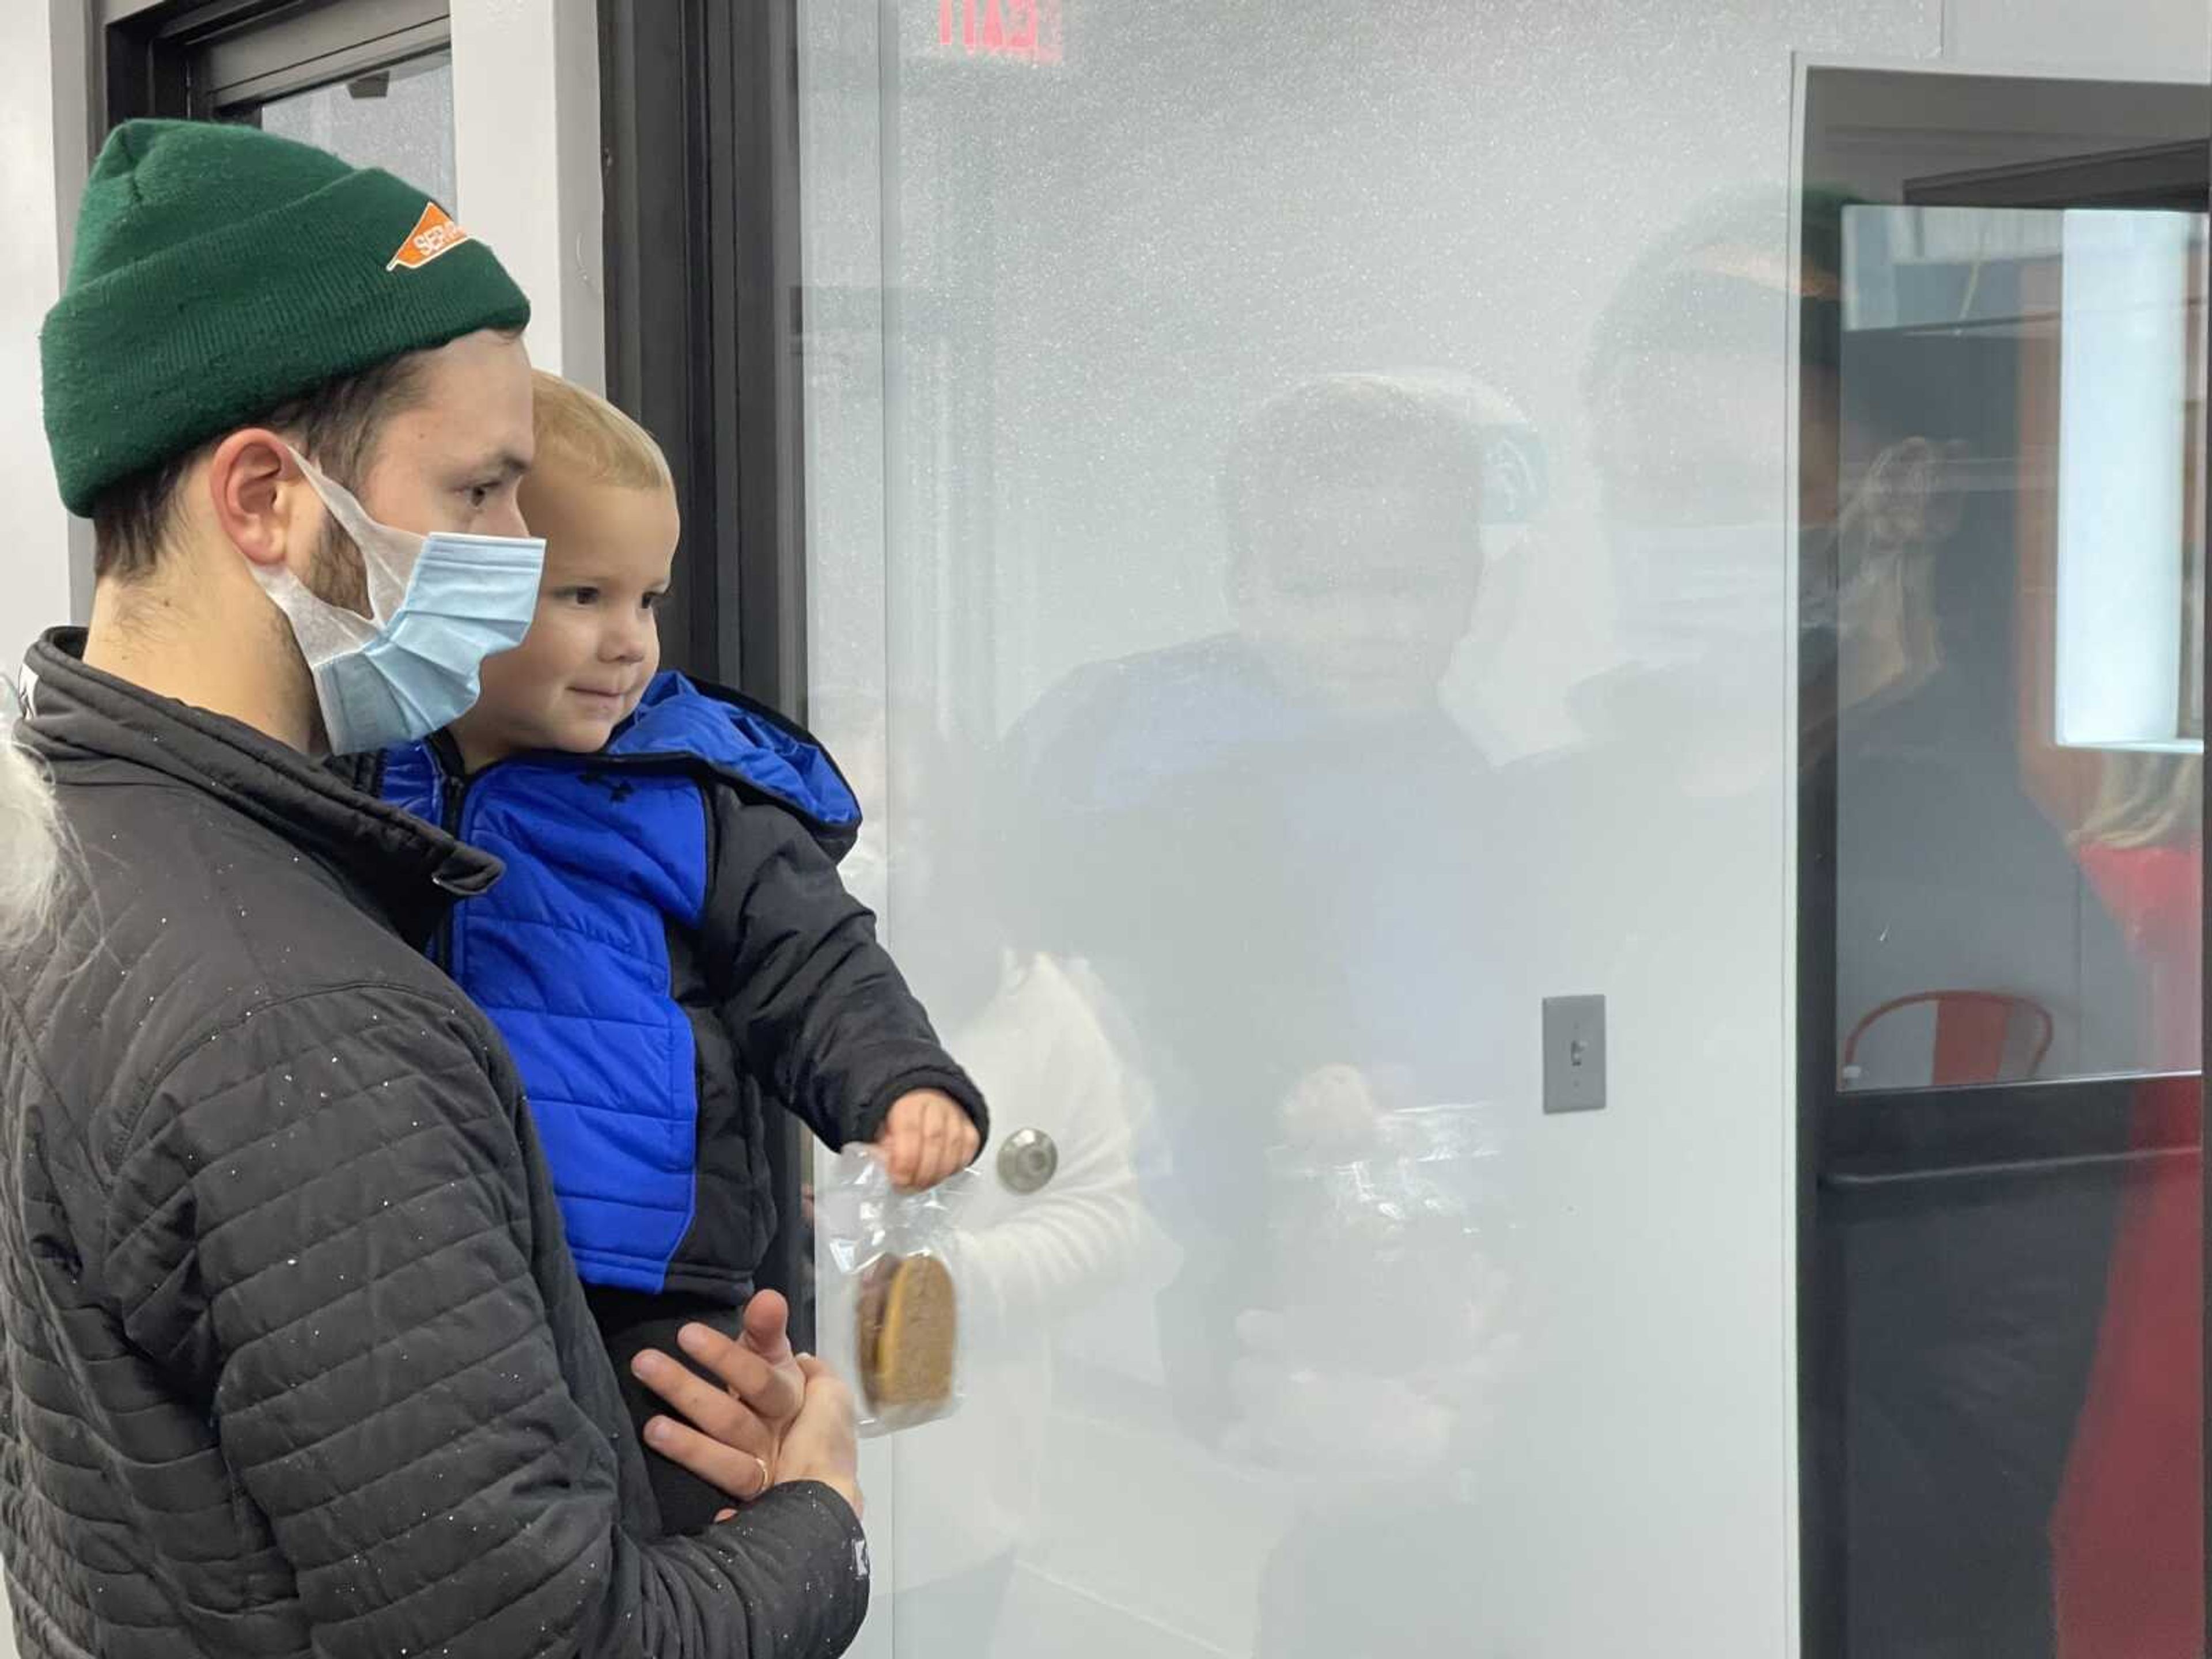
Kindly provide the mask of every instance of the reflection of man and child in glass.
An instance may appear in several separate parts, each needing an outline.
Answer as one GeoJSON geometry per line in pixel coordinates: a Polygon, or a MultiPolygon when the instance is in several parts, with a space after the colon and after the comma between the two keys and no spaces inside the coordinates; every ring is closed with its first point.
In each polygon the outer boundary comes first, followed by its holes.
{"type": "MultiPolygon", "coordinates": [[[[1261,1574],[1256,1651],[1270,1656],[1450,1652],[1486,1626],[1482,1579],[1458,1558],[1485,1504],[1484,1436],[1542,1312],[1513,1274],[1512,1154],[1488,1087],[1528,998],[1493,919],[1531,903],[1482,852],[1487,825],[1545,819],[1596,772],[1635,781],[1688,823],[1769,789],[1780,683],[1762,678],[1787,575],[1771,340],[1801,307],[1799,556],[1805,568],[1802,761],[1834,767],[1839,878],[1833,963],[1842,1022],[1922,990],[2017,988],[1978,966],[2060,957],[2124,1032],[2054,997],[2063,1053],[2180,1074],[2197,1067],[2201,763],[2192,754],[2059,753],[2024,709],[2049,649],[2020,628],[2029,495],[2017,342],[1971,345],[1947,358],[1844,329],[1839,217],[1809,215],[1802,270],[1785,264],[1778,209],[1722,210],[1656,249],[1598,323],[1585,379],[1623,663],[1575,694],[1584,750],[1496,768],[1438,699],[1485,594],[1485,545],[1521,532],[1546,494],[1544,451],[1510,402],[1468,376],[1337,374],[1296,384],[1246,418],[1222,469],[1231,628],[1212,638],[1078,670],[1018,720],[980,778],[901,736],[902,871],[962,938],[903,942],[981,1081],[1004,1105],[1000,1133],[1043,1127],[1069,1161],[1046,1194],[969,1218],[987,1340],[967,1419],[915,1437],[985,1521],[923,1546],[908,1613],[948,1632],[994,1625],[1036,1494],[1054,1328],[1120,1285],[1153,1289],[1167,1388],[1181,1430],[1228,1458],[1290,1478],[1287,1528],[1261,1574]]],[[[2196,1082],[2141,1082],[2110,1148],[2173,1152],[2146,1173],[1844,1216],[1842,1523],[1811,1546],[1840,1559],[1853,1654],[2181,1656],[2201,1625],[2196,1082]]],[[[1679,929],[1729,926],[1724,904],[1698,914],[1624,825],[1558,817],[1553,869],[1614,885],[1611,920],[1661,918],[1638,949],[1695,951],[1679,929]]],[[[1866,1045],[1869,1085],[2029,1082],[2021,1043],[2000,1033],[1983,1078],[1937,1078],[1910,1035],[1866,1045]]]]}

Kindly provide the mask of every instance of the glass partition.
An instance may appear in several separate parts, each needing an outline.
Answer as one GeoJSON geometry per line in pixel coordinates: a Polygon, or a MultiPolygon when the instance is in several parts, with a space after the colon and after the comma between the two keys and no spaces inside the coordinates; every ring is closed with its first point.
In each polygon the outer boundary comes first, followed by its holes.
{"type": "MultiPolygon", "coordinates": [[[[1892,1302],[1800,1337],[1833,1310],[1815,1173],[1838,1088],[1836,1019],[1921,989],[2020,993],[2052,1013],[2043,1077],[2165,1066],[2194,1040],[2149,1024],[2143,960],[2099,898],[2080,819],[2053,818],[2020,755],[2079,756],[2011,665],[2057,665],[2060,536],[2066,293],[2033,289],[2089,258],[2049,212],[1948,220],[1903,185],[2002,161],[2185,138],[2203,88],[2106,88],[2047,137],[1993,78],[1941,74],[1937,0],[1577,9],[825,0],[800,9],[811,713],[859,785],[872,824],[847,872],[994,1104],[997,1133],[958,1238],[968,1400],[957,1418],[869,1448],[882,1603],[863,1643],[877,1656],[1465,1656],[2033,1654],[2058,1639],[2047,1533],[2099,1340],[2110,1213],[2054,1236],[2069,1311],[2050,1345],[1945,1351],[1919,1335],[1941,1231],[1884,1243],[1892,1302]],[[2044,1473],[1997,1550],[2021,1645],[1974,1646],[1914,1610],[1977,1593],[1971,1549],[1905,1575],[1842,1519],[1909,1509],[1922,1469],[1866,1458],[1869,1354],[1918,1380],[1966,1367],[1949,1477],[1996,1497],[2021,1410],[2044,1473]],[[1955,852],[1985,814],[2035,852],[1951,860],[1960,902],[2050,969],[2018,978],[1936,955],[1907,973],[1860,934],[1888,829],[1909,811],[1955,852]],[[1839,169],[1822,171],[1808,62],[1922,63],[1835,118],[1839,169]],[[1056,1145],[1059,1173],[1028,1194],[996,1175],[1003,1139],[1025,1130],[1056,1145]],[[1547,1002],[1592,996],[1601,1020],[1547,1055],[1547,1002]],[[1603,1109],[1547,1113],[1566,1074],[1597,1063],[1603,1109]],[[1800,903],[1801,854],[1826,846],[1825,900],[1800,903]],[[1805,684],[1849,711],[1806,725],[1805,684]],[[1826,1083],[1799,1101],[1802,1045],[1826,1083]]],[[[1854,1058],[1869,1085],[1929,1078],[1927,1012],[1907,1007],[1854,1058]]],[[[1983,942],[1906,888],[1890,926],[1963,953],[1983,942]]],[[[2155,666],[2195,664],[2182,538],[2155,666]]],[[[2180,799],[2186,754],[2159,750],[2112,799],[2180,799]]],[[[2167,440],[2203,416],[2130,379],[2130,404],[2167,440]]],[[[2045,1273],[2034,1224],[1986,1246],[2045,1273]]],[[[2197,488],[2183,447],[2124,462],[2197,488]]],[[[2162,1583],[2199,1571],[2194,1534],[2172,1534],[2162,1583]]],[[[2076,437],[2075,475],[2100,475],[2112,432],[2076,437]]],[[[2070,1644],[2068,1659],[2137,1659],[2118,1638],[2070,1644]]],[[[2130,1546],[2097,1519],[2085,1574],[2130,1546]]],[[[824,1327],[853,1316],[824,1262],[824,1327]]],[[[1913,1167],[1837,1154],[1843,1177],[1913,1167]]]]}

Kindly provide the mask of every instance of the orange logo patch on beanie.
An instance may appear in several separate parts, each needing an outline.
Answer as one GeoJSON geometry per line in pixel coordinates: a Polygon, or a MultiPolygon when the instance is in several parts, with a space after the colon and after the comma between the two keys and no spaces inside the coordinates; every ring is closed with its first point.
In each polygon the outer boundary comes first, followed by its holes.
{"type": "Polygon", "coordinates": [[[415,270],[471,240],[469,234],[434,202],[430,202],[386,269],[389,271],[402,269],[415,270]]]}

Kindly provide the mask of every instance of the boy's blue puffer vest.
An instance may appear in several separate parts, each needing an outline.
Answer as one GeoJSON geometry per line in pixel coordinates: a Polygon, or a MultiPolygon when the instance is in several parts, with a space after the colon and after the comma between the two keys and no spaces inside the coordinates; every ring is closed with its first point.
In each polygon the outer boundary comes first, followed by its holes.
{"type": "Polygon", "coordinates": [[[488,893],[458,906],[436,952],[451,975],[499,1027],[520,1072],[552,1172],[578,1272],[587,1282],[648,1293],[664,1290],[670,1262],[693,1224],[698,1146],[696,1054],[690,1018],[672,995],[669,931],[696,932],[708,898],[712,851],[705,788],[718,777],[789,808],[839,852],[860,823],[859,805],[825,752],[761,709],[706,693],[677,673],[655,678],[634,716],[597,755],[531,752],[456,782],[431,741],[386,751],[382,795],[505,861],[506,877],[488,893]]]}

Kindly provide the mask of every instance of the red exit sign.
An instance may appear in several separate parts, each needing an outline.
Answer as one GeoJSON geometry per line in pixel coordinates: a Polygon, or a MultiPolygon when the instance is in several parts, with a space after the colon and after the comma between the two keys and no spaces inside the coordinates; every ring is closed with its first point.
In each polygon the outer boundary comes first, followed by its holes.
{"type": "Polygon", "coordinates": [[[939,40],[941,47],[962,46],[969,56],[990,57],[1036,63],[1060,63],[1062,57],[1060,0],[939,0],[939,40]]]}

